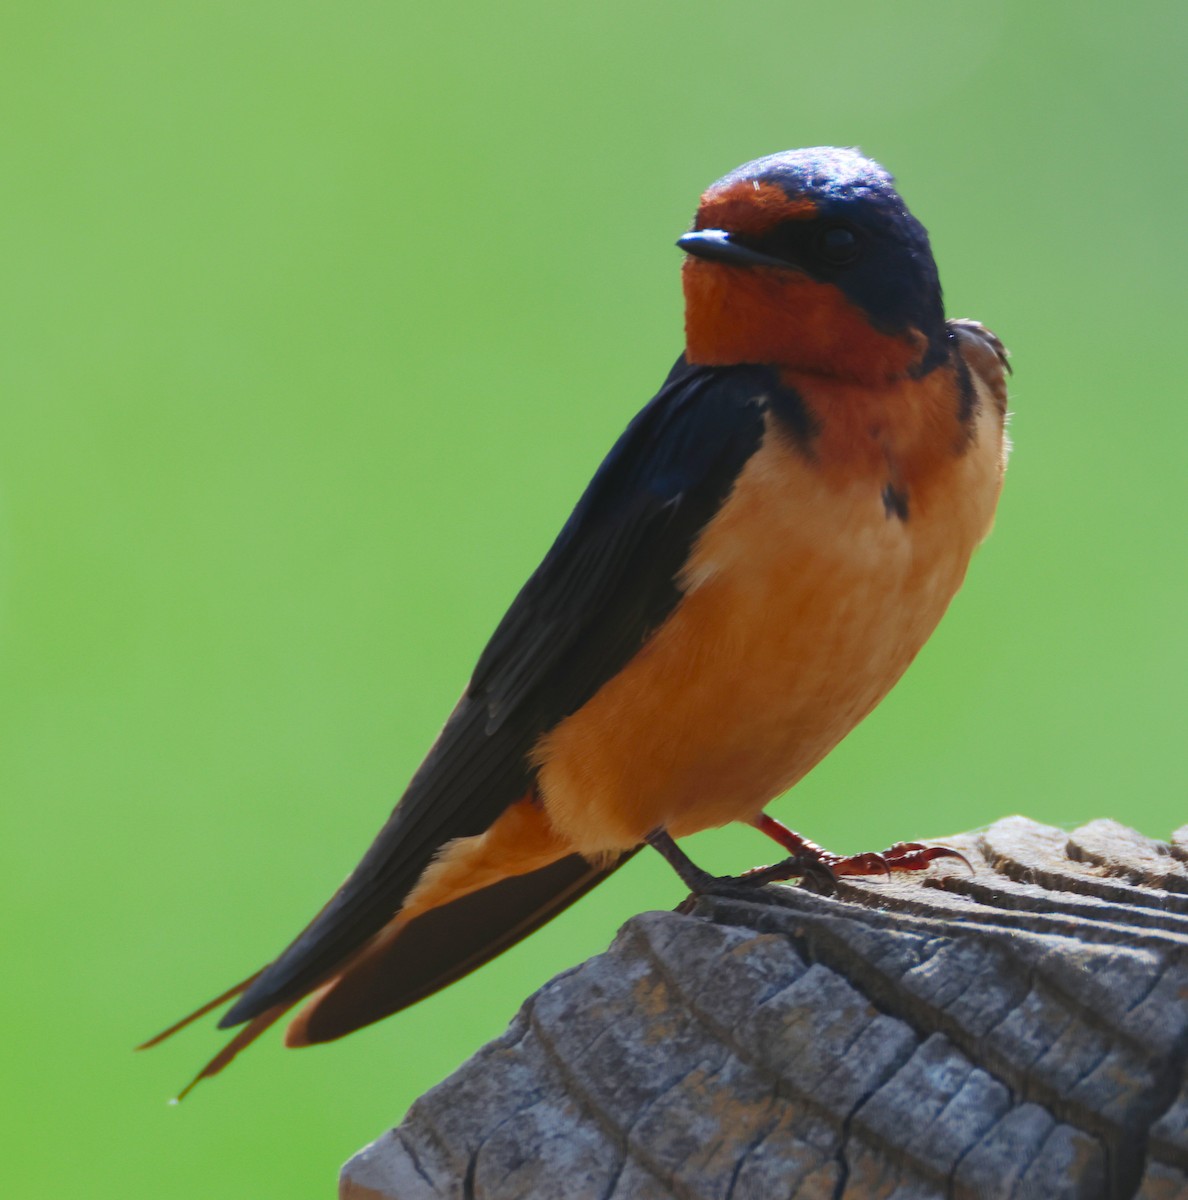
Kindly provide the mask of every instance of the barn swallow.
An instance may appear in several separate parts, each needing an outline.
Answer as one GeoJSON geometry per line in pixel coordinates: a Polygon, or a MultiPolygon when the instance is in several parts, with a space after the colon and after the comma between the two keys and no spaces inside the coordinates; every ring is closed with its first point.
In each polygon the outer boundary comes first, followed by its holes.
{"type": "Polygon", "coordinates": [[[853,149],[817,148],[775,154],[739,166],[703,193],[692,229],[682,236],[686,344],[665,382],[613,446],[547,554],[498,625],[462,697],[391,815],[354,871],[315,918],[272,963],[147,1044],[234,998],[219,1026],[242,1028],[197,1078],[211,1076],[299,1001],[308,1001],[287,1030],[287,1046],[325,1042],[397,1012],[473,970],[556,915],[649,843],[696,889],[712,885],[673,840],[734,821],[749,822],[784,845],[790,858],[752,880],[804,874],[818,864],[839,873],[921,868],[945,850],[913,844],[844,860],[828,855],[766,814],[765,806],[804,776],[881,701],[927,640],[962,582],[971,554],[990,529],[1005,469],[1006,354],[997,337],[975,321],[946,320],[930,242],[882,167],[853,149]]]}

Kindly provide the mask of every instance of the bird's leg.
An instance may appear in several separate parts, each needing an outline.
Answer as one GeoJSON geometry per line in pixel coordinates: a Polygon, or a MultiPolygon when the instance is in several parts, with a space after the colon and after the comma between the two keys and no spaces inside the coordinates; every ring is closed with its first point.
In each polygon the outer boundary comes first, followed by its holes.
{"type": "Polygon", "coordinates": [[[656,829],[644,839],[665,858],[692,893],[700,894],[733,887],[758,887],[770,882],[812,874],[830,875],[829,868],[821,865],[813,853],[799,854],[795,852],[787,859],[773,866],[752,869],[738,876],[715,876],[696,865],[679,847],[673,838],[662,829],[656,829]]]}
{"type": "Polygon", "coordinates": [[[657,829],[646,837],[647,843],[660,853],[692,893],[699,893],[710,891],[719,879],[699,867],[679,848],[674,839],[662,829],[657,829]]]}
{"type": "MultiPolygon", "coordinates": [[[[919,871],[939,858],[956,858],[972,869],[967,859],[960,852],[944,846],[927,846],[921,843],[898,843],[881,852],[867,852],[849,856],[842,856],[829,852],[793,831],[765,813],[760,813],[752,822],[753,826],[770,837],[787,850],[792,857],[788,862],[810,858],[834,877],[855,876],[889,875],[893,872],[919,871]]],[[[776,867],[759,869],[763,871],[773,871],[784,865],[777,863],[776,867]]]]}

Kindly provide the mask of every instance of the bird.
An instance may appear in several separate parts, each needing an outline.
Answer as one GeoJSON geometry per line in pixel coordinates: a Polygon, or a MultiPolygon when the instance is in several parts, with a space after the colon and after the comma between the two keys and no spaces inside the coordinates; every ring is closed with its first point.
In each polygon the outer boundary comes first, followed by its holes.
{"type": "Polygon", "coordinates": [[[230,1001],[218,1027],[238,1030],[185,1090],[222,1070],[242,1049],[303,1000],[285,1035],[289,1047],[330,1041],[406,1008],[477,968],[558,914],[647,845],[659,851],[693,892],[721,883],[687,858],[677,839],[732,822],[749,823],[788,851],[783,862],[735,877],[740,886],[823,871],[835,875],[924,869],[948,848],[903,842],[885,851],[841,858],[787,828],[765,809],[827,755],[887,694],[928,639],[963,581],[972,554],[991,529],[1007,463],[1007,353],[998,337],[975,320],[947,320],[928,233],[902,201],[891,174],[856,148],[814,147],[759,157],[726,174],[702,193],[692,226],[681,238],[686,346],[662,385],[610,449],[552,545],[496,627],[456,707],[360,863],[317,915],[270,964],[144,1044],[150,1046],[230,1001]]]}

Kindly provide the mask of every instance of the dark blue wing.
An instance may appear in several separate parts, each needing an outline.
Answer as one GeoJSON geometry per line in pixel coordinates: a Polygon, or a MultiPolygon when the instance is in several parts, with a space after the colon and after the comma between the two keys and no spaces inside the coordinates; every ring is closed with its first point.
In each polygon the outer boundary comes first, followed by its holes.
{"type": "Polygon", "coordinates": [[[551,549],[514,601],[479,660],[469,687],[398,805],[355,871],[316,919],[252,985],[220,1022],[226,1028],[307,992],[391,919],[436,851],[450,839],[482,833],[510,805],[530,791],[534,773],[529,754],[541,736],[582,705],[633,656],[680,601],[679,573],[697,536],[719,508],[764,435],[761,399],[774,383],[766,369],[691,367],[680,359],[655,398],[637,415],[603,462],[551,549]]]}
{"type": "Polygon", "coordinates": [[[520,592],[480,658],[467,693],[488,709],[488,734],[530,711],[536,715],[536,736],[581,705],[630,658],[676,605],[681,595],[677,577],[696,536],[716,512],[764,433],[758,369],[729,371],[689,368],[681,359],[657,396],[637,415],[602,464],[548,554],[520,592]]]}

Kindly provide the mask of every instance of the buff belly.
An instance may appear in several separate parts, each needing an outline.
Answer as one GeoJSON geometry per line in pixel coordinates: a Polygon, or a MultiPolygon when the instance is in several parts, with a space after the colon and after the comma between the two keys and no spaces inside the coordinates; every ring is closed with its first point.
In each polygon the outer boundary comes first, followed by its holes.
{"type": "Polygon", "coordinates": [[[949,457],[939,470],[959,477],[933,478],[916,490],[909,519],[888,515],[882,499],[883,478],[877,474],[839,486],[771,431],[718,516],[704,531],[686,569],[687,594],[677,609],[624,670],[538,744],[539,791],[549,822],[564,842],[591,857],[636,845],[651,831],[661,827],[678,837],[735,820],[748,820],[820,761],[888,692],[929,637],[964,578],[971,553],[989,530],[1002,474],[1001,419],[989,408],[968,451],[949,457]],[[929,495],[947,498],[930,506],[929,495]]]}

